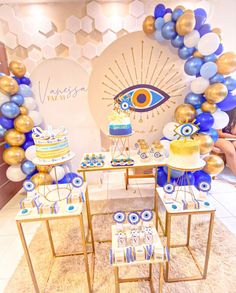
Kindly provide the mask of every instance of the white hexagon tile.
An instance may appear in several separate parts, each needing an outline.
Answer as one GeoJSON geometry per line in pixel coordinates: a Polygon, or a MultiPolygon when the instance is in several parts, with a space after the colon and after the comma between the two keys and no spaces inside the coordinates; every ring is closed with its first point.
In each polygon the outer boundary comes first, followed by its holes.
{"type": "Polygon", "coordinates": [[[46,46],[42,48],[42,53],[43,57],[47,59],[51,58],[56,57],[56,53],[55,48],[50,45],[46,45],[46,46]]]}
{"type": "Polygon", "coordinates": [[[73,44],[69,49],[69,56],[76,60],[82,56],[81,53],[82,55],[81,50],[82,52],[81,46],[77,45],[78,44],[73,44]]]}
{"type": "Polygon", "coordinates": [[[83,46],[82,50],[83,56],[89,59],[93,59],[97,54],[96,46],[92,43],[87,43],[87,44],[83,46]]]}
{"type": "Polygon", "coordinates": [[[69,16],[66,20],[65,25],[67,30],[72,31],[70,32],[74,33],[78,32],[81,28],[81,20],[75,16],[73,15],[69,16]]]}
{"type": "Polygon", "coordinates": [[[16,35],[12,34],[14,33],[8,32],[9,33],[5,34],[5,42],[6,46],[10,48],[11,49],[15,49],[18,45],[18,44],[17,40],[16,35]]]}
{"type": "Polygon", "coordinates": [[[33,60],[36,61],[40,61],[42,58],[42,51],[39,49],[33,48],[28,52],[28,56],[33,60]]]}
{"type": "Polygon", "coordinates": [[[85,16],[81,19],[81,29],[85,32],[87,33],[91,33],[93,29],[93,19],[89,18],[91,17],[85,16]]]}
{"type": "Polygon", "coordinates": [[[133,2],[129,4],[129,11],[130,15],[134,16],[135,17],[140,17],[143,13],[144,15],[144,5],[141,1],[137,0],[133,1],[133,2]]]}
{"type": "Polygon", "coordinates": [[[61,43],[68,47],[69,47],[76,43],[76,39],[74,34],[71,32],[67,30],[64,30],[61,34],[61,43]]]}

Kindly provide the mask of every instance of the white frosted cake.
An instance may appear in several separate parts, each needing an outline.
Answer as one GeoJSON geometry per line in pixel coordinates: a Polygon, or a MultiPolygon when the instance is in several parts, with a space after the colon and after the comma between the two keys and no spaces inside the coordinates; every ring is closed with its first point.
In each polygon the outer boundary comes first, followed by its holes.
{"type": "Polygon", "coordinates": [[[202,165],[204,166],[204,161],[200,159],[200,151],[199,142],[192,140],[175,140],[170,143],[170,149],[168,161],[168,165],[171,166],[182,169],[192,169],[197,168],[202,165]]]}

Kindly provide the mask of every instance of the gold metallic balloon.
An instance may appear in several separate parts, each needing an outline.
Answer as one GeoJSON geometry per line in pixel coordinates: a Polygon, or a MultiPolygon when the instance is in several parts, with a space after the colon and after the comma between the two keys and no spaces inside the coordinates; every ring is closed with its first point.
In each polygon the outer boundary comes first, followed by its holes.
{"type": "Polygon", "coordinates": [[[218,103],[224,100],[224,99],[227,95],[228,94],[228,90],[226,86],[222,83],[216,83],[209,85],[205,92],[205,96],[206,100],[210,103],[218,103]]]}
{"type": "Polygon", "coordinates": [[[4,138],[7,143],[12,146],[21,146],[25,141],[25,135],[22,133],[21,133],[14,129],[10,129],[6,131],[4,138]]]}
{"type": "Polygon", "coordinates": [[[197,49],[193,54],[194,57],[202,58],[203,56],[197,49]]]}
{"type": "Polygon", "coordinates": [[[51,167],[50,166],[38,165],[36,166],[38,171],[42,173],[49,173],[51,171],[51,167]]]}
{"type": "Polygon", "coordinates": [[[195,18],[194,13],[190,12],[187,10],[179,17],[176,23],[176,30],[179,35],[184,36],[189,33],[192,32],[195,26],[196,22],[195,18]]]}
{"type": "Polygon", "coordinates": [[[204,102],[201,106],[201,110],[204,112],[208,112],[212,114],[215,112],[216,112],[217,108],[216,104],[210,103],[206,101],[207,102],[204,102]]]}
{"type": "Polygon", "coordinates": [[[207,173],[216,175],[220,173],[224,168],[224,162],[219,156],[215,155],[210,155],[204,158],[206,164],[203,170],[207,173]]]}
{"type": "Polygon", "coordinates": [[[216,33],[219,37],[222,42],[221,32],[222,33],[220,28],[214,28],[213,27],[212,32],[216,33]]]}
{"type": "Polygon", "coordinates": [[[218,69],[218,73],[223,74],[228,74],[233,73],[236,69],[236,53],[232,52],[227,52],[223,54],[216,60],[217,67],[218,69]]]}
{"type": "Polygon", "coordinates": [[[174,9],[180,9],[184,11],[185,11],[185,7],[181,5],[179,5],[174,9]]]}
{"type": "Polygon", "coordinates": [[[26,133],[30,131],[30,129],[31,131],[34,125],[34,123],[32,119],[32,118],[27,115],[19,115],[14,121],[14,123],[15,129],[19,131],[19,132],[26,133]]]}
{"type": "Polygon", "coordinates": [[[201,133],[199,134],[197,134],[193,136],[194,140],[198,141],[199,142],[200,150],[200,154],[203,155],[209,153],[212,149],[214,145],[214,142],[210,135],[205,134],[201,133]]]}
{"type": "Polygon", "coordinates": [[[3,158],[4,162],[8,164],[9,165],[16,165],[21,163],[25,158],[25,153],[23,149],[19,147],[17,147],[13,146],[15,147],[10,147],[4,150],[3,154],[3,158]]]}
{"type": "Polygon", "coordinates": [[[20,106],[19,109],[20,109],[20,113],[23,115],[27,115],[28,113],[28,109],[26,107],[22,106],[20,106]]]}
{"type": "Polygon", "coordinates": [[[146,34],[150,34],[154,32],[155,30],[155,18],[152,16],[147,16],[144,21],[143,24],[143,30],[146,34]]]}
{"type": "Polygon", "coordinates": [[[196,110],[195,109],[192,105],[188,104],[180,104],[176,109],[174,115],[177,122],[181,123],[192,122],[195,118],[196,114],[196,110]]]}
{"type": "Polygon", "coordinates": [[[24,76],[26,72],[26,68],[24,64],[21,61],[17,60],[15,61],[11,61],[9,65],[9,68],[12,73],[17,77],[19,78],[24,76]]]}
{"type": "Polygon", "coordinates": [[[50,174],[46,173],[42,173],[40,172],[35,174],[31,177],[31,181],[37,186],[42,185],[47,185],[52,184],[53,180],[53,179],[50,174]]]}
{"type": "Polygon", "coordinates": [[[3,94],[8,95],[14,95],[18,90],[19,89],[18,84],[14,78],[5,75],[0,77],[0,90],[3,94]]]}

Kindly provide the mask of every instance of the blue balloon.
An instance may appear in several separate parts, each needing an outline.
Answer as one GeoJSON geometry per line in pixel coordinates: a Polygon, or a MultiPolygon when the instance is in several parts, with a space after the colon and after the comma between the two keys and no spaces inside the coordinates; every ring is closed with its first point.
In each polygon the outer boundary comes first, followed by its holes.
{"type": "Polygon", "coordinates": [[[167,182],[167,176],[162,167],[159,167],[157,171],[157,184],[161,187],[163,187],[167,182]]]}
{"type": "Polygon", "coordinates": [[[163,37],[168,40],[173,39],[175,38],[177,34],[175,28],[175,23],[171,21],[170,21],[166,23],[165,23],[162,28],[161,30],[162,34],[163,37]]]}
{"type": "Polygon", "coordinates": [[[173,39],[172,38],[171,43],[173,47],[178,48],[182,48],[184,45],[184,41],[183,43],[184,37],[179,35],[178,35],[173,39]]]}
{"type": "Polygon", "coordinates": [[[224,83],[225,81],[225,79],[223,75],[218,73],[214,75],[210,80],[210,84],[217,83],[224,83]]]}
{"type": "Polygon", "coordinates": [[[78,176],[76,173],[70,172],[71,173],[67,173],[62,179],[58,181],[59,184],[66,183],[71,183],[74,178],[78,176]]]}
{"type": "Polygon", "coordinates": [[[195,183],[194,184],[197,189],[199,189],[199,184],[203,182],[207,182],[207,183],[211,184],[211,182],[212,180],[210,175],[205,172],[201,170],[199,171],[194,172],[195,183]]]}
{"type": "Polygon", "coordinates": [[[161,141],[164,140],[171,141],[171,140],[165,137],[163,137],[159,140],[161,141]]]}
{"type": "Polygon", "coordinates": [[[32,174],[35,170],[36,168],[33,162],[29,160],[26,160],[22,163],[21,168],[22,172],[27,175],[28,175],[32,174]]]}
{"type": "Polygon", "coordinates": [[[18,94],[22,95],[24,97],[30,97],[32,96],[32,92],[31,88],[27,85],[23,84],[20,84],[19,87],[18,94]]]}
{"type": "Polygon", "coordinates": [[[161,31],[157,30],[154,32],[154,37],[158,42],[162,42],[165,41],[165,40],[162,35],[161,31]]]}
{"type": "Polygon", "coordinates": [[[196,22],[196,24],[194,29],[197,30],[201,29],[200,28],[205,22],[207,18],[207,14],[205,10],[201,8],[199,8],[195,10],[194,11],[196,22]]]}
{"type": "Polygon", "coordinates": [[[35,144],[34,143],[32,140],[27,140],[21,145],[21,149],[22,148],[25,150],[29,147],[35,144]]]}
{"type": "Polygon", "coordinates": [[[207,62],[203,64],[200,70],[200,72],[201,76],[205,78],[205,79],[209,79],[214,76],[217,72],[217,67],[216,63],[212,62],[207,62]]]}
{"type": "Polygon", "coordinates": [[[228,91],[232,91],[236,89],[236,79],[232,78],[234,77],[229,76],[227,78],[226,76],[224,83],[228,90],[228,91]]]}
{"type": "Polygon", "coordinates": [[[217,105],[220,109],[224,111],[228,111],[233,110],[236,106],[236,95],[231,95],[233,94],[229,93],[228,94],[224,100],[219,103],[217,103],[217,105]]]}
{"type": "Polygon", "coordinates": [[[3,104],[2,103],[1,110],[2,115],[6,117],[7,118],[13,118],[17,117],[20,113],[20,109],[19,108],[15,103],[11,102],[7,102],[3,104]]]}
{"type": "Polygon", "coordinates": [[[25,132],[25,137],[27,141],[32,140],[33,140],[32,136],[33,132],[31,131],[26,133],[25,132]]]}
{"type": "MultiPolygon", "coordinates": [[[[184,172],[182,171],[171,169],[171,173],[170,171],[171,178],[178,178],[184,174],[184,172]]],[[[168,174],[168,167],[166,166],[163,167],[165,174],[168,174]]]]}
{"type": "Polygon", "coordinates": [[[6,143],[5,142],[4,147],[6,149],[11,147],[11,145],[7,143],[6,143]]]}
{"type": "Polygon", "coordinates": [[[184,12],[182,9],[175,9],[172,14],[172,20],[176,22],[178,19],[184,12]]]}
{"type": "Polygon", "coordinates": [[[200,130],[200,131],[204,131],[208,130],[212,127],[214,123],[214,119],[212,115],[211,114],[207,112],[203,112],[203,113],[197,115],[196,118],[195,124],[198,124],[198,126],[200,130]]]}
{"type": "Polygon", "coordinates": [[[223,45],[224,44],[220,43],[217,49],[214,53],[214,54],[219,55],[223,52],[224,48],[223,49],[223,45]]]}
{"type": "Polygon", "coordinates": [[[155,21],[155,26],[156,30],[161,30],[162,27],[165,23],[164,19],[162,17],[158,17],[155,21]]]}
{"type": "Polygon", "coordinates": [[[31,82],[29,78],[24,76],[25,77],[20,78],[20,84],[25,84],[29,86],[31,83],[31,82]]]}
{"type": "Polygon", "coordinates": [[[209,24],[205,24],[200,27],[199,32],[200,36],[202,36],[210,32],[211,30],[211,26],[209,24]]]}
{"type": "Polygon", "coordinates": [[[197,76],[195,75],[199,74],[201,67],[203,63],[202,59],[197,57],[194,57],[190,58],[185,62],[184,69],[186,73],[187,74],[193,76],[197,76]]]}
{"type": "Polygon", "coordinates": [[[204,112],[200,109],[202,108],[197,108],[196,111],[197,116],[198,115],[204,112]]]}
{"type": "Polygon", "coordinates": [[[4,137],[6,130],[1,124],[0,127],[0,138],[4,137]]]}
{"type": "Polygon", "coordinates": [[[165,14],[170,13],[172,13],[172,9],[170,8],[166,8],[165,13],[165,14]]]}
{"type": "Polygon", "coordinates": [[[163,4],[159,4],[155,7],[154,14],[155,18],[162,17],[165,15],[165,10],[166,12],[165,6],[163,4]]]}
{"type": "Polygon", "coordinates": [[[202,94],[197,94],[190,92],[190,94],[189,92],[185,98],[184,103],[190,104],[194,106],[197,109],[201,107],[201,105],[205,100],[205,99],[202,94]]]}
{"type": "Polygon", "coordinates": [[[20,78],[19,78],[15,76],[12,77],[17,81],[18,85],[20,85],[20,78]]]}
{"type": "Polygon", "coordinates": [[[192,172],[185,172],[184,174],[174,181],[176,182],[178,186],[185,186],[194,185],[195,179],[195,178],[192,172]]]}
{"type": "Polygon", "coordinates": [[[215,54],[210,54],[212,55],[204,56],[203,60],[205,61],[203,62],[211,62],[212,60],[212,62],[216,61],[217,57],[215,54]]]}
{"type": "Polygon", "coordinates": [[[8,129],[14,128],[14,119],[10,119],[5,117],[0,117],[0,124],[3,128],[8,129]]]}
{"type": "Polygon", "coordinates": [[[195,50],[195,48],[188,48],[184,46],[182,48],[178,49],[178,55],[181,59],[185,60],[189,58],[191,55],[192,57],[192,55],[195,50]]]}
{"type": "Polygon", "coordinates": [[[219,137],[219,135],[216,129],[212,128],[209,129],[209,130],[202,132],[204,133],[210,136],[211,136],[211,137],[215,143],[218,139],[219,137]]]}
{"type": "Polygon", "coordinates": [[[24,102],[24,97],[18,94],[14,94],[16,95],[11,96],[11,102],[13,102],[19,106],[21,106],[24,102]]]}

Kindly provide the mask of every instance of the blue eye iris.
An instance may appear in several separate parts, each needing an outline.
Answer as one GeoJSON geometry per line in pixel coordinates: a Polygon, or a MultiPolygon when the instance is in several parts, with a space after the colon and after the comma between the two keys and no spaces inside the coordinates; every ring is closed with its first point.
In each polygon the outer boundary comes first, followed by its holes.
{"type": "Polygon", "coordinates": [[[191,123],[185,123],[187,124],[183,124],[177,127],[176,126],[175,133],[178,135],[184,137],[188,137],[192,135],[197,132],[199,128],[195,125],[191,123]]]}
{"type": "Polygon", "coordinates": [[[156,87],[150,85],[144,84],[139,84],[127,88],[116,95],[114,99],[118,101],[118,102],[123,108],[123,104],[122,101],[125,100],[130,104],[130,110],[137,112],[147,112],[154,109],[162,104],[167,101],[170,97],[168,94],[156,87]],[[122,96],[122,100],[120,100],[121,95],[122,96]]]}

